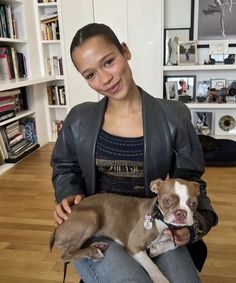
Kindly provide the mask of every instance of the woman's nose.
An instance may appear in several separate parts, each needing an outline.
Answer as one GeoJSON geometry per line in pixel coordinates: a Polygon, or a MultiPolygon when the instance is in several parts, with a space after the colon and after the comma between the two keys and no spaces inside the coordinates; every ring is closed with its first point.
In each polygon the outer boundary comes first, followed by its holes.
{"type": "Polygon", "coordinates": [[[109,72],[105,70],[102,70],[100,74],[101,80],[102,83],[104,84],[108,84],[112,79],[112,74],[109,72]]]}

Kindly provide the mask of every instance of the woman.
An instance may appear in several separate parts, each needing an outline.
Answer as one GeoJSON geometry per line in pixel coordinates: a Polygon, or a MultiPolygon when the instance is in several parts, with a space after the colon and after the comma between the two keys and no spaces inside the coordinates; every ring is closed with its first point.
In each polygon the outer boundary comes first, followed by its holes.
{"type": "MultiPolygon", "coordinates": [[[[198,211],[195,217],[195,223],[190,229],[186,227],[175,231],[175,239],[179,248],[153,259],[170,282],[200,282],[198,274],[185,244],[196,242],[216,224],[217,218],[206,194],[205,183],[200,179],[204,169],[202,149],[190,120],[190,114],[184,104],[171,101],[166,101],[152,97],[135,84],[128,62],[131,58],[131,54],[126,44],[119,42],[116,36],[108,26],[101,24],[89,24],[78,31],[74,37],[71,46],[71,55],[73,63],[92,89],[105,97],[97,103],[89,102],[75,106],[70,112],[65,121],[57,141],[52,155],[53,179],[57,204],[54,214],[56,225],[60,225],[71,211],[71,205],[79,203],[83,198],[92,194],[105,192],[144,197],[149,197],[153,196],[149,188],[150,181],[158,178],[175,177],[198,181],[201,187],[198,211]]],[[[143,282],[147,283],[151,282],[144,270],[129,255],[122,246],[106,238],[109,245],[103,260],[97,263],[87,259],[73,262],[84,282],[114,282],[143,282]]],[[[171,232],[166,230],[166,235],[172,237],[171,232]]]]}

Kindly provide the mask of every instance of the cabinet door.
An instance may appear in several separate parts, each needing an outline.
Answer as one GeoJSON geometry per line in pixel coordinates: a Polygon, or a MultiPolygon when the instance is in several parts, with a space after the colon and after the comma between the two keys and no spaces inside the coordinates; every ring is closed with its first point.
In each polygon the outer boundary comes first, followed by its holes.
{"type": "Polygon", "coordinates": [[[71,60],[70,55],[70,47],[73,37],[78,29],[89,23],[93,22],[93,0],[60,0],[61,17],[62,27],[62,41],[64,45],[65,69],[65,83],[67,86],[70,102],[70,106],[72,107],[77,104],[81,103],[85,101],[98,101],[98,95],[93,91],[89,88],[87,84],[83,78],[75,68],[71,60]]]}
{"type": "Polygon", "coordinates": [[[110,1],[104,0],[94,0],[94,18],[95,22],[99,23],[103,23],[111,27],[121,42],[127,42],[127,0],[108,0],[110,1]]]}
{"type": "Polygon", "coordinates": [[[132,54],[131,65],[135,81],[139,85],[154,96],[162,98],[163,81],[162,66],[163,59],[162,41],[163,37],[162,33],[163,27],[163,0],[151,0],[147,1],[139,0],[127,0],[128,8],[127,6],[128,16],[128,42],[132,54]]]}

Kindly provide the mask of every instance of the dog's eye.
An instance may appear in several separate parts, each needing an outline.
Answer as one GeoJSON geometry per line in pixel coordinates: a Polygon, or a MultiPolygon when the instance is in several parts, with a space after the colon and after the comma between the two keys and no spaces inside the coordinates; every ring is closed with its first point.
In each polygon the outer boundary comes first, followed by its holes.
{"type": "Polygon", "coordinates": [[[197,199],[190,199],[189,202],[189,206],[191,210],[195,210],[197,207],[198,203],[197,199]]]}
{"type": "Polygon", "coordinates": [[[163,198],[163,204],[165,208],[169,208],[172,204],[172,200],[169,198],[163,198]]]}

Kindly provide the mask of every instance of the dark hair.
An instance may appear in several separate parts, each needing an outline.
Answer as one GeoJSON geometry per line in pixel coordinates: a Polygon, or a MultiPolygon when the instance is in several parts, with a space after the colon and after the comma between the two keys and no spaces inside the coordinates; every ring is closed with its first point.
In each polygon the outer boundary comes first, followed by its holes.
{"type": "Polygon", "coordinates": [[[70,54],[72,59],[72,54],[75,48],[80,46],[88,39],[95,36],[102,36],[109,42],[117,47],[119,51],[123,54],[123,52],[122,45],[113,31],[110,27],[104,24],[94,23],[92,23],[85,26],[78,30],[73,38],[70,48],[70,54]]]}

